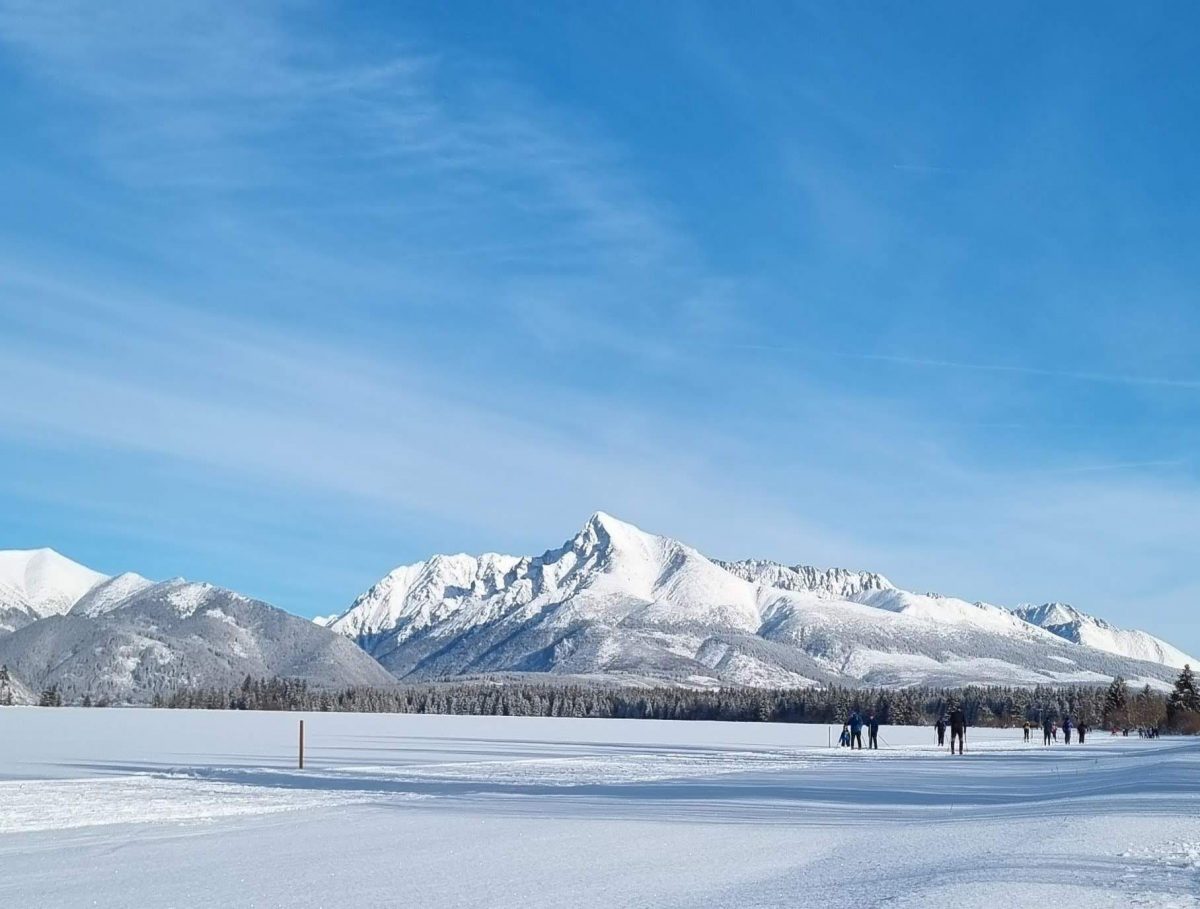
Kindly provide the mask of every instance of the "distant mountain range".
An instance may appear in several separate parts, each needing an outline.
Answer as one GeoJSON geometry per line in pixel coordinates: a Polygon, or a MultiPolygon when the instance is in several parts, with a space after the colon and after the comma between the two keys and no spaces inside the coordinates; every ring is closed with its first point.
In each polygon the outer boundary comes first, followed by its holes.
{"type": "Polygon", "coordinates": [[[683,543],[644,531],[599,512],[570,541],[537,557],[441,555],[393,570],[337,616],[308,621],[223,588],[176,579],[157,584],[132,573],[106,577],[49,550],[0,551],[0,665],[8,665],[11,689],[28,696],[56,684],[65,698],[141,702],[183,685],[235,685],[247,675],[301,677],[318,686],[375,685],[489,674],[539,673],[623,683],[748,686],[1035,684],[1103,683],[1120,674],[1132,683],[1165,686],[1192,657],[1146,632],[1121,629],[1060,603],[1012,608],[898,589],[880,574],[751,560],[731,562],[710,559],[683,543]]]}
{"type": "Polygon", "coordinates": [[[807,686],[824,684],[883,685],[996,683],[1021,685],[1103,682],[1117,675],[1161,685],[1190,657],[1144,631],[1125,631],[1064,606],[1008,608],[898,589],[880,574],[755,561],[715,561],[679,541],[651,534],[598,512],[574,538],[538,557],[442,555],[394,570],[357,599],[343,615],[322,623],[353,640],[397,676],[408,681],[478,673],[535,672],[699,685],[807,686]]]}
{"type": "Polygon", "coordinates": [[[0,552],[0,664],[8,667],[17,700],[27,700],[30,693],[55,685],[68,703],[89,694],[94,701],[143,702],[182,686],[236,685],[246,677],[285,676],[303,678],[317,686],[388,685],[395,679],[352,643],[283,610],[212,585],[175,579],[157,584],[132,573],[111,578],[85,568],[50,550],[0,552]]]}

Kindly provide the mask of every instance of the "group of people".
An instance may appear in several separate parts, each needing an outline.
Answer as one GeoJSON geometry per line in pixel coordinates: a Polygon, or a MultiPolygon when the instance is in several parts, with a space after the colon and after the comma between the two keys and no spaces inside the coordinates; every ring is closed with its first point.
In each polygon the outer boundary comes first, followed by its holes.
{"type": "MultiPolygon", "coordinates": [[[[1085,744],[1086,735],[1091,731],[1090,727],[1083,722],[1074,723],[1068,715],[1063,721],[1061,728],[1065,744],[1070,745],[1074,733],[1079,744],[1085,744]]],[[[1059,725],[1047,715],[1042,722],[1043,744],[1048,745],[1059,742],[1059,725]]],[[[1027,719],[1023,725],[1024,741],[1030,742],[1032,725],[1027,719]]]]}
{"type": "Polygon", "coordinates": [[[949,728],[951,735],[950,746],[951,754],[955,754],[955,746],[957,741],[958,749],[957,753],[961,755],[964,749],[966,722],[965,714],[961,707],[954,707],[947,716],[939,716],[934,725],[937,735],[938,747],[944,747],[947,728],[949,728]]]}
{"type": "Polygon", "coordinates": [[[865,720],[858,710],[853,710],[843,728],[838,744],[843,747],[862,749],[862,733],[864,726],[868,731],[868,749],[878,749],[878,738],[880,722],[874,711],[870,711],[865,720]]]}
{"type": "MultiPolygon", "coordinates": [[[[839,737],[839,746],[844,747],[862,749],[862,732],[865,726],[868,732],[868,749],[878,749],[880,721],[872,710],[868,713],[865,719],[859,711],[853,710],[844,726],[839,737]]],[[[940,716],[935,723],[939,747],[944,747],[946,731],[950,730],[950,746],[951,754],[963,754],[965,745],[966,716],[961,707],[954,707],[947,716],[940,716]]]]}
{"type": "MultiPolygon", "coordinates": [[[[862,734],[865,727],[868,734],[867,749],[878,749],[880,721],[874,711],[868,711],[865,717],[857,710],[853,710],[843,727],[838,742],[839,746],[860,750],[864,747],[862,734]]],[[[939,716],[934,724],[938,747],[944,747],[947,729],[950,733],[950,754],[960,754],[964,752],[966,724],[965,713],[961,707],[953,707],[947,715],[939,716]]],[[[1085,744],[1087,736],[1093,729],[1082,721],[1075,722],[1069,715],[1063,719],[1061,726],[1047,715],[1042,721],[1043,745],[1058,743],[1060,729],[1065,744],[1070,745],[1074,736],[1078,744],[1085,744]]],[[[1152,728],[1137,728],[1138,737],[1156,738],[1159,730],[1152,728]]],[[[1033,726],[1027,719],[1023,725],[1024,742],[1030,742],[1033,726]]],[[[1123,734],[1130,734],[1127,728],[1123,734]]]]}

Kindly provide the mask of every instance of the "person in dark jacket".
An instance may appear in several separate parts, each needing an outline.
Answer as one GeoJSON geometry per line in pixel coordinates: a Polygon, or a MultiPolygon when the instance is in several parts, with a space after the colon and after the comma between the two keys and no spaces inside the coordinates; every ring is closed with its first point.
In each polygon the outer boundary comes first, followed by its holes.
{"type": "Polygon", "coordinates": [[[1042,724],[1043,732],[1043,745],[1050,745],[1052,736],[1053,725],[1049,716],[1045,716],[1042,724]]]}
{"type": "Polygon", "coordinates": [[[1087,727],[1084,722],[1080,721],[1077,726],[1078,742],[1080,745],[1084,744],[1087,727]]]}
{"type": "Polygon", "coordinates": [[[944,747],[945,740],[946,724],[944,716],[939,716],[935,723],[935,727],[937,736],[938,747],[944,747]]]}
{"type": "Polygon", "coordinates": [[[1031,726],[1030,722],[1026,720],[1023,725],[1024,741],[1027,744],[1030,740],[1031,726]]]}
{"type": "Polygon", "coordinates": [[[954,754],[955,744],[956,738],[958,742],[958,754],[963,754],[965,745],[965,734],[966,724],[965,713],[961,707],[957,707],[950,713],[951,749],[951,753],[954,754]]]}
{"type": "Polygon", "coordinates": [[[863,721],[861,716],[857,711],[853,711],[849,718],[849,723],[851,735],[851,747],[862,750],[862,733],[863,721]]]}
{"type": "Polygon", "coordinates": [[[1070,745],[1073,725],[1069,716],[1064,719],[1063,725],[1064,739],[1065,744],[1070,745]]]}
{"type": "Polygon", "coordinates": [[[867,720],[868,734],[868,748],[878,750],[878,735],[880,723],[873,710],[869,715],[867,720]]]}

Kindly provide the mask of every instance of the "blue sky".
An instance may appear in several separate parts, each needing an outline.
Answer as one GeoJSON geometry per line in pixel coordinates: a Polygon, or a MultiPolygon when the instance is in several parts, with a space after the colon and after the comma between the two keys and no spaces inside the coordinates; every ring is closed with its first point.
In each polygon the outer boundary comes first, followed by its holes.
{"type": "Polygon", "coordinates": [[[1196,555],[1200,550],[1200,329],[1196,145],[1200,68],[1192,44],[1200,11],[1189,5],[1010,4],[986,9],[950,4],[714,4],[72,4],[0,1],[0,539],[0,547],[51,546],[100,570],[212,579],[304,614],[335,612],[391,567],[441,551],[539,552],[564,540],[598,508],[726,558],[753,556],[881,570],[899,584],[1010,604],[1059,598],[1200,652],[1196,555]]]}

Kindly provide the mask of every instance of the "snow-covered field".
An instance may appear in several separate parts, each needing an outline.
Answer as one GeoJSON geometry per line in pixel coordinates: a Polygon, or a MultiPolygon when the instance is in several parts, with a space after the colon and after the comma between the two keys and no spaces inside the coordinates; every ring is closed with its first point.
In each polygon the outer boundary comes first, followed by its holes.
{"type": "Polygon", "coordinates": [[[7,907],[410,907],[538,907],[1077,906],[1200,907],[1200,740],[1168,739],[1152,742],[1096,735],[1083,747],[1023,745],[1019,731],[970,731],[967,756],[955,759],[931,746],[932,730],[884,727],[881,751],[853,753],[827,747],[827,727],[683,722],[308,714],[306,769],[295,769],[298,714],[13,708],[0,710],[0,906],[7,907]]]}

